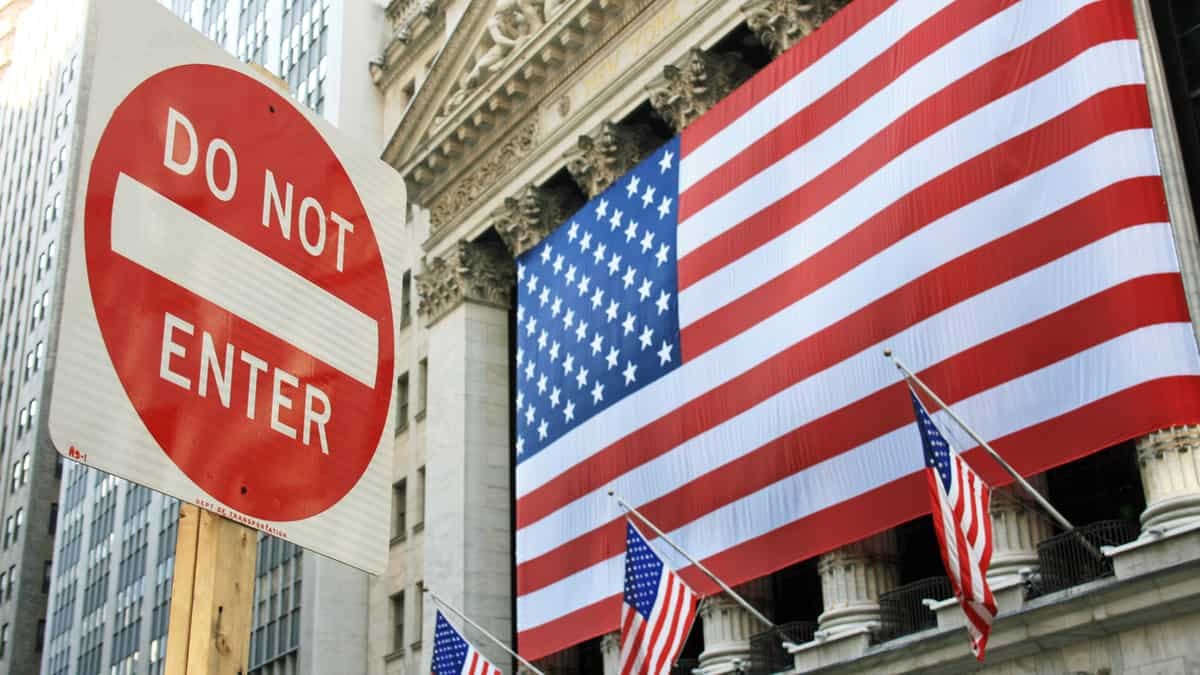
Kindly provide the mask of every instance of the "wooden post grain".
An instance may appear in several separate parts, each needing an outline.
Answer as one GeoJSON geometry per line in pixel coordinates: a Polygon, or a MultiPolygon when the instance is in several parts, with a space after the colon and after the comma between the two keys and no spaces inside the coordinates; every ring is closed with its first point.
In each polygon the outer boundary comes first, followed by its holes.
{"type": "Polygon", "coordinates": [[[180,508],[165,671],[167,675],[243,675],[247,670],[257,547],[257,534],[255,530],[186,503],[180,508]]]}

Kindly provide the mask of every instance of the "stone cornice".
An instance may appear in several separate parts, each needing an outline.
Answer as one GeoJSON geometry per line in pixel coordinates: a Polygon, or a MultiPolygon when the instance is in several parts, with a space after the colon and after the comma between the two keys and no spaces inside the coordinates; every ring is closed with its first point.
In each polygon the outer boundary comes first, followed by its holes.
{"type": "Polygon", "coordinates": [[[401,171],[408,178],[408,170],[404,169],[404,165],[425,137],[425,131],[449,89],[456,80],[454,75],[462,69],[471,52],[471,47],[485,24],[492,10],[492,2],[467,2],[466,8],[439,54],[432,64],[423,86],[417,89],[409,106],[383,150],[382,159],[401,171]]]}
{"type": "MultiPolygon", "coordinates": [[[[423,199],[448,179],[442,177],[443,171],[476,147],[518,109],[523,109],[531,94],[540,87],[544,90],[548,81],[561,79],[581,54],[601,36],[600,28],[621,13],[622,5],[613,0],[573,0],[563,3],[546,1],[553,9],[550,21],[544,23],[534,32],[524,36],[489,77],[471,88],[461,86],[473,70],[467,66],[475,57],[474,38],[492,17],[471,17],[474,28],[470,42],[461,36],[469,18],[465,15],[432,70],[436,72],[443,61],[454,60],[458,66],[441,72],[441,92],[420,92],[384,152],[384,158],[408,178],[415,195],[423,199]],[[418,145],[419,138],[412,138],[415,129],[408,129],[409,138],[400,138],[413,112],[422,116],[424,126],[432,132],[418,145]]],[[[471,3],[468,13],[476,11],[481,3],[471,3]]],[[[434,81],[440,74],[432,71],[427,81],[434,81]]],[[[627,4],[641,6],[648,0],[638,0],[627,4]]],[[[528,4],[541,5],[541,0],[528,0],[528,4]]]]}
{"type": "Polygon", "coordinates": [[[371,63],[371,73],[374,84],[382,90],[392,85],[397,75],[409,70],[412,60],[420,54],[421,48],[436,36],[441,35],[445,22],[444,2],[437,0],[393,0],[386,9],[386,15],[391,26],[391,37],[379,60],[371,63]]]}
{"type": "MultiPolygon", "coordinates": [[[[692,34],[694,47],[714,41],[743,19],[738,6],[710,0],[695,7],[672,0],[623,0],[621,16],[600,26],[598,35],[553,73],[529,97],[518,101],[506,114],[496,118],[501,123],[466,147],[470,151],[451,161],[444,159],[433,183],[419,185],[411,180],[416,200],[428,206],[433,215],[430,232],[422,247],[429,252],[442,251],[458,237],[472,238],[492,226],[489,215],[501,207],[517,186],[540,182],[565,165],[563,158],[577,148],[580,131],[590,131],[593,136],[605,119],[616,119],[646,97],[645,91],[665,63],[680,63],[687,54],[676,38],[692,34]],[[597,64],[612,76],[595,81],[601,86],[583,99],[576,91],[581,77],[591,77],[582,65],[592,59],[603,59],[597,64]],[[627,35],[657,35],[658,39],[631,52],[628,58],[615,56],[626,50],[618,36],[627,35]],[[659,11],[668,13],[661,28],[654,28],[659,11]],[[647,18],[643,24],[632,23],[644,14],[647,18]],[[615,59],[623,64],[609,72],[615,59]],[[523,149],[518,155],[510,152],[515,146],[523,149]],[[509,143],[515,135],[522,143],[509,143]],[[630,24],[640,27],[629,33],[630,24]]],[[[418,157],[409,162],[393,162],[403,173],[420,163],[418,157]]],[[[447,126],[437,132],[446,134],[447,126]]]]}
{"type": "Polygon", "coordinates": [[[424,262],[424,269],[416,278],[419,301],[418,311],[426,320],[430,326],[467,300],[507,309],[511,307],[515,282],[515,270],[511,256],[498,245],[460,240],[441,256],[427,257],[424,262]]]}

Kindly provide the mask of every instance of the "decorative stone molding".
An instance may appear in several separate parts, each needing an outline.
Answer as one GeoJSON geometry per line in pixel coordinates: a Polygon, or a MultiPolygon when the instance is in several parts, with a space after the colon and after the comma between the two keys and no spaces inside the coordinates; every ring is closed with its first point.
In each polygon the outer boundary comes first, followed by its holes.
{"type": "Polygon", "coordinates": [[[894,530],[890,530],[843,547],[821,556],[818,565],[825,611],[818,617],[819,631],[827,636],[863,629],[877,629],[880,624],[880,606],[878,601],[880,594],[893,589],[898,585],[897,539],[894,530]]]}
{"type": "MultiPolygon", "coordinates": [[[[750,637],[768,628],[724,592],[702,600],[698,613],[702,625],[705,649],[699,656],[700,671],[708,675],[737,672],[739,667],[748,668],[750,664],[750,637]]],[[[755,580],[734,589],[746,600],[761,611],[769,615],[771,594],[771,578],[767,576],[755,580]]]]}
{"type": "Polygon", "coordinates": [[[620,671],[620,664],[619,660],[620,652],[620,632],[612,632],[604,635],[601,639],[600,645],[603,662],[603,675],[619,675],[620,671]]]}
{"type": "Polygon", "coordinates": [[[777,57],[802,38],[812,33],[823,23],[848,4],[850,0],[753,0],[743,5],[742,10],[746,17],[748,27],[758,36],[759,40],[777,57]]]}
{"type": "Polygon", "coordinates": [[[511,305],[515,278],[514,263],[508,253],[496,245],[460,240],[444,256],[425,259],[423,272],[416,276],[419,303],[418,312],[425,317],[430,326],[465,301],[473,301],[508,309],[511,305]]]}
{"type": "Polygon", "coordinates": [[[619,177],[627,172],[651,152],[658,143],[648,129],[641,127],[628,127],[610,122],[605,122],[596,134],[579,136],[576,148],[566,155],[566,167],[575,181],[590,199],[601,193],[619,177]]]}
{"type": "Polygon", "coordinates": [[[406,69],[407,59],[405,54],[406,48],[423,41],[437,34],[444,14],[443,8],[444,0],[392,0],[384,11],[391,28],[391,37],[380,58],[370,63],[370,74],[375,85],[382,90],[390,86],[396,74],[406,69]]]}
{"type": "Polygon", "coordinates": [[[1136,443],[1138,463],[1145,493],[1147,507],[1141,517],[1143,533],[1160,532],[1200,521],[1200,426],[1183,426],[1157,431],[1141,438],[1136,443]]]}
{"type": "MultiPolygon", "coordinates": [[[[1037,544],[1054,533],[1051,520],[1020,486],[1013,485],[992,489],[990,510],[993,529],[993,556],[986,576],[993,587],[1006,586],[1021,580],[1020,570],[1027,568],[1037,569],[1038,565],[1037,544]]],[[[1046,491],[1046,481],[1044,473],[1027,478],[1029,483],[1043,495],[1046,491]]]]}
{"type": "Polygon", "coordinates": [[[515,196],[505,199],[504,207],[494,214],[493,226],[505,242],[514,258],[538,244],[549,232],[563,221],[567,215],[566,200],[564,196],[547,188],[529,185],[515,196]]]}
{"type": "MultiPolygon", "coordinates": [[[[535,117],[508,135],[505,141],[475,162],[475,168],[446,191],[436,197],[431,206],[431,228],[434,233],[452,222],[475,202],[485,190],[495,184],[511,167],[513,162],[526,157],[533,148],[537,132],[537,121],[535,117]]],[[[421,182],[425,169],[419,167],[413,175],[414,180],[421,182]]]]}
{"type": "Polygon", "coordinates": [[[657,113],[678,132],[723,98],[752,74],[752,70],[736,53],[715,54],[698,49],[691,49],[681,63],[664,67],[662,78],[649,86],[650,103],[657,113]]]}

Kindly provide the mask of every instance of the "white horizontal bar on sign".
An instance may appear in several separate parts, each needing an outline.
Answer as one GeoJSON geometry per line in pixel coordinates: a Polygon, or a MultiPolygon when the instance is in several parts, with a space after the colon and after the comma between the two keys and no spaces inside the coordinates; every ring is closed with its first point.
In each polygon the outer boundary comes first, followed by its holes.
{"type": "Polygon", "coordinates": [[[379,349],[377,321],[332,294],[123,172],[118,178],[112,213],[112,251],[222,308],[370,387],[375,385],[379,349]]]}
{"type": "MultiPolygon", "coordinates": [[[[1162,378],[1200,375],[1200,367],[1190,323],[1169,323],[1136,329],[1038,370],[979,393],[954,404],[955,410],[986,438],[999,438],[1074,411],[1115,393],[1162,378]]],[[[790,476],[702,516],[666,534],[700,561],[921,469],[921,444],[914,422],[790,476]]],[[[517,598],[518,632],[532,629],[620,592],[623,552],[517,598]]],[[[664,546],[658,551],[677,569],[688,564],[664,546]]],[[[934,417],[942,430],[952,426],[938,412],[934,417]]]]}

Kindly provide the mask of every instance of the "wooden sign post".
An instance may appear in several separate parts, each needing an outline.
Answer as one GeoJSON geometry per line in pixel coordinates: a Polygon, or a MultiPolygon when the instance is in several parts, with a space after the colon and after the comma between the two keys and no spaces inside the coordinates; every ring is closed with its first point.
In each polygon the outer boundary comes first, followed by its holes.
{"type": "Polygon", "coordinates": [[[190,504],[185,504],[180,507],[165,670],[167,675],[242,675],[247,671],[258,535],[255,530],[190,504]]]}

